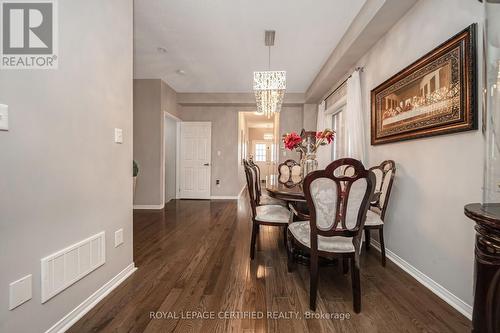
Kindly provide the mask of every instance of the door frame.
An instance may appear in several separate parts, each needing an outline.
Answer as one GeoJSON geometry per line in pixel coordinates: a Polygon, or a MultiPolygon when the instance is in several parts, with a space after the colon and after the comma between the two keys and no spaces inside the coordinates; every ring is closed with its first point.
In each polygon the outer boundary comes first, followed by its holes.
{"type": "MultiPolygon", "coordinates": [[[[176,157],[176,196],[175,194],[176,199],[181,199],[180,174],[180,168],[181,164],[180,160],[181,134],[181,123],[196,123],[203,124],[210,123],[211,128],[213,130],[213,125],[212,121],[183,121],[181,120],[177,122],[176,157]]],[[[211,144],[210,164],[210,183],[209,181],[210,194],[208,199],[211,199],[212,195],[212,186],[211,182],[212,174],[212,169],[213,165],[212,160],[212,130],[211,131],[211,136],[210,140],[211,144]]],[[[197,200],[196,198],[192,200],[197,200]]],[[[205,200],[204,198],[200,200],[205,200]]]]}
{"type": "MultiPolygon", "coordinates": [[[[162,128],[162,165],[161,170],[162,168],[163,181],[162,190],[163,194],[162,197],[163,204],[166,204],[166,193],[167,189],[166,186],[166,177],[167,179],[166,170],[166,157],[165,136],[164,138],[165,130],[165,124],[166,118],[176,121],[176,158],[175,162],[176,172],[176,188],[177,186],[177,172],[178,166],[177,157],[179,145],[178,146],[179,140],[179,124],[182,120],[176,116],[172,114],[167,111],[163,111],[162,128]]],[[[177,198],[177,188],[174,193],[176,193],[175,198],[177,198]]]]}
{"type": "Polygon", "coordinates": [[[250,143],[251,149],[250,149],[254,157],[254,162],[255,164],[259,163],[263,163],[255,160],[255,147],[257,143],[262,143],[266,145],[266,147],[269,146],[269,150],[266,149],[266,160],[264,163],[266,164],[267,168],[266,172],[264,173],[261,166],[261,180],[265,180],[264,174],[267,176],[273,173],[274,169],[274,165],[276,161],[276,154],[275,157],[275,161],[272,161],[273,154],[275,154],[275,150],[273,153],[273,145],[275,149],[276,147],[274,141],[274,137],[273,140],[262,140],[264,139],[252,140],[250,143]]]}

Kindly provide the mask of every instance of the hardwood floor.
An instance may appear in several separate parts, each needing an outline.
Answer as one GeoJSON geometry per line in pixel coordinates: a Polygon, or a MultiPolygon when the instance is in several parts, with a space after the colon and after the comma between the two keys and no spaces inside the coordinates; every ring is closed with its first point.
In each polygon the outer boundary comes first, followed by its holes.
{"type": "Polygon", "coordinates": [[[361,264],[362,312],[356,315],[352,310],[350,275],[343,275],[340,267],[321,267],[316,315],[339,313],[350,319],[306,319],[308,309],[308,268],[299,264],[293,273],[287,273],[286,254],[279,229],[261,226],[255,261],[249,262],[250,225],[247,201],[171,201],[163,211],[134,211],[134,259],[138,270],[71,328],[69,332],[317,332],[470,332],[471,322],[389,261],[386,268],[382,267],[376,249],[363,254],[361,264]],[[215,317],[215,319],[194,319],[170,318],[198,314],[215,317]],[[245,314],[264,318],[236,318],[245,314]],[[156,319],[150,318],[151,313],[156,313],[156,319]],[[277,312],[268,318],[267,312],[277,312]],[[286,315],[293,319],[278,318],[286,315]]]}

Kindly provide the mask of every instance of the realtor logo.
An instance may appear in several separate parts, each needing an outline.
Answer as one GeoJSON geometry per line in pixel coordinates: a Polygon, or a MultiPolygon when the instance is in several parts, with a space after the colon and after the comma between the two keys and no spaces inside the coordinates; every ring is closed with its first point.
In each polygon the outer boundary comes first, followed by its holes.
{"type": "Polygon", "coordinates": [[[57,24],[56,0],[34,0],[30,1],[0,0],[1,34],[1,56],[0,69],[53,69],[57,68],[58,59],[57,52],[57,24]]]}

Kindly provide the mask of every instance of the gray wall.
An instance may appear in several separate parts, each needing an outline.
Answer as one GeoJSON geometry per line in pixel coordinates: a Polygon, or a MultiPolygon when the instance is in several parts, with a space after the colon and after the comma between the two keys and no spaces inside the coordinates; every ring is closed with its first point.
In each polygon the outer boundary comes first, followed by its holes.
{"type": "Polygon", "coordinates": [[[133,115],[134,121],[134,138],[133,142],[134,150],[134,160],[136,160],[139,166],[139,171],[134,200],[134,205],[153,205],[162,206],[164,198],[163,187],[164,179],[162,173],[163,156],[162,147],[163,134],[162,131],[163,125],[162,102],[161,93],[162,89],[161,80],[157,79],[135,79],[133,85],[134,103],[133,115]]]}
{"type": "Polygon", "coordinates": [[[165,150],[165,144],[164,113],[167,112],[175,117],[179,117],[179,109],[177,105],[177,93],[163,81],[159,79],[134,79],[134,159],[138,162],[140,170],[137,180],[136,190],[134,200],[134,206],[152,206],[158,208],[163,206],[165,198],[165,166],[164,161],[166,161],[165,150]]]}
{"type": "MultiPolygon", "coordinates": [[[[267,134],[273,134],[274,136],[274,130],[273,128],[269,129],[263,128],[248,128],[248,139],[250,143],[254,140],[264,140],[264,135],[267,134]]],[[[272,141],[274,140],[270,140],[268,141],[272,141]]],[[[250,151],[251,153],[251,148],[250,151]]]]}
{"type": "MultiPolygon", "coordinates": [[[[212,121],[212,161],[211,186],[212,196],[237,196],[240,192],[245,183],[238,162],[239,137],[238,132],[238,112],[254,112],[256,107],[244,106],[224,105],[212,106],[181,106],[180,118],[184,121],[212,121]],[[218,178],[221,182],[220,186],[214,185],[218,178]],[[221,156],[217,156],[217,151],[221,151],[221,156]]],[[[281,134],[287,131],[295,131],[300,132],[303,125],[303,110],[302,106],[284,106],[281,111],[280,118],[280,132],[281,134]]],[[[298,154],[287,151],[285,156],[282,151],[280,154],[280,161],[290,158],[298,159],[298,154]]]]}
{"type": "Polygon", "coordinates": [[[0,332],[42,332],[46,330],[132,262],[132,17],[132,1],[114,0],[89,0],[85,1],[59,1],[59,68],[55,70],[18,70],[0,71],[0,102],[9,105],[11,131],[0,131],[0,162],[2,173],[0,181],[0,263],[2,270],[0,277],[0,332]],[[101,231],[106,231],[106,264],[45,303],[41,305],[40,284],[40,259],[101,231]],[[28,274],[33,274],[33,299],[12,311],[8,310],[8,284],[28,274]],[[113,245],[114,232],[120,228],[124,229],[124,244],[116,249],[113,245]],[[113,140],[115,126],[123,129],[124,144],[115,144],[113,140]]]}
{"type": "Polygon", "coordinates": [[[164,135],[165,157],[165,202],[175,199],[176,195],[176,160],[177,126],[177,121],[167,116],[165,118],[164,135]]]}
{"type": "Polygon", "coordinates": [[[317,130],[317,119],[318,105],[316,104],[304,104],[303,119],[303,128],[307,131],[313,131],[317,130]]]}
{"type": "MultiPolygon", "coordinates": [[[[293,107],[289,106],[290,107],[283,107],[280,113],[280,119],[279,123],[280,131],[279,130],[280,135],[294,131],[300,134],[304,124],[303,121],[303,106],[297,106],[293,107]]],[[[280,147],[280,153],[279,159],[280,163],[288,159],[293,159],[299,162],[300,155],[294,151],[284,149],[284,146],[281,142],[280,147]]]]}
{"type": "Polygon", "coordinates": [[[162,80],[160,80],[161,82],[161,103],[162,103],[161,107],[162,111],[167,112],[176,117],[180,118],[179,113],[179,109],[177,105],[177,93],[168,85],[162,80]]]}
{"type": "MultiPolygon", "coordinates": [[[[473,223],[464,216],[463,207],[467,202],[481,202],[482,168],[484,141],[480,130],[376,146],[372,146],[367,142],[370,166],[386,159],[395,159],[398,169],[386,220],[385,232],[387,248],[431,278],[468,304],[472,305],[474,235],[473,223]]],[[[481,5],[478,1],[451,0],[421,0],[355,65],[365,67],[362,77],[362,87],[364,102],[365,124],[370,124],[370,91],[385,80],[472,23],[483,21],[481,5]]],[[[481,45],[482,27],[480,24],[478,52],[481,57],[481,45]]],[[[366,139],[370,139],[370,128],[366,126],[366,139]]],[[[481,89],[481,77],[478,78],[479,90],[481,89]]]]}
{"type": "Polygon", "coordinates": [[[211,153],[212,157],[211,180],[211,196],[234,196],[238,195],[242,188],[240,178],[238,174],[238,111],[249,111],[244,108],[232,106],[183,106],[180,116],[183,121],[212,121],[212,144],[211,153]],[[220,179],[220,186],[215,185],[217,179],[220,179]],[[217,151],[221,151],[221,156],[217,156],[217,151]]]}

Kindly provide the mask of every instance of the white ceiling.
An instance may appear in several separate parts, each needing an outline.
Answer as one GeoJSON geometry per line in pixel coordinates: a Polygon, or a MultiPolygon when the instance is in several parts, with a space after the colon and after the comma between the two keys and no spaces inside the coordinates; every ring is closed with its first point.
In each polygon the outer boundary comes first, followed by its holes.
{"type": "Polygon", "coordinates": [[[287,70],[287,92],[305,92],[308,87],[327,59],[366,0],[210,0],[139,0],[134,2],[134,78],[161,78],[178,92],[251,92],[252,86],[253,70],[267,70],[268,52],[264,44],[264,30],[276,30],[276,39],[271,56],[271,70],[287,70]],[[157,52],[158,46],[167,49],[166,53],[157,52]],[[185,75],[177,74],[176,70],[185,70],[185,75]]]}
{"type": "Polygon", "coordinates": [[[258,114],[254,112],[243,112],[243,117],[245,118],[246,124],[248,128],[267,128],[271,129],[274,127],[273,118],[269,119],[266,116],[258,114]]]}

